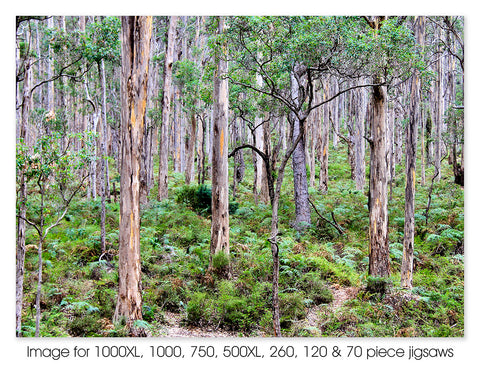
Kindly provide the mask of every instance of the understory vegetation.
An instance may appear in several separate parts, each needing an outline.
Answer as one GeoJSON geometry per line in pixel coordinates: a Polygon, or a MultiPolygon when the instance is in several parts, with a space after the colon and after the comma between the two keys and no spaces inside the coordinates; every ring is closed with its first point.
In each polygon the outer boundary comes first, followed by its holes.
{"type": "MultiPolygon", "coordinates": [[[[280,305],[282,334],[286,336],[413,337],[464,336],[464,260],[463,256],[464,228],[463,188],[454,184],[446,162],[442,179],[433,185],[428,213],[430,180],[425,187],[417,184],[415,254],[413,290],[405,290],[400,287],[400,270],[402,259],[405,178],[403,165],[397,165],[389,203],[389,234],[392,275],[389,279],[368,277],[368,213],[367,192],[357,191],[352,180],[345,146],[330,150],[328,195],[310,188],[310,198],[319,213],[330,222],[323,221],[312,208],[312,226],[301,233],[292,226],[295,214],[292,172],[288,169],[280,201],[279,215],[280,223],[280,305]],[[348,297],[340,303],[334,296],[349,288],[348,297]],[[337,223],[343,234],[330,223],[337,223]]],[[[213,261],[213,270],[208,272],[210,245],[210,189],[208,180],[205,185],[185,185],[183,174],[171,173],[169,180],[169,200],[156,202],[156,187],[150,194],[148,203],[141,208],[141,258],[143,301],[143,320],[135,322],[155,336],[165,336],[166,313],[180,314],[182,326],[226,330],[237,336],[273,336],[271,291],[272,257],[268,240],[271,220],[271,205],[255,204],[252,192],[253,165],[247,165],[246,177],[237,187],[235,198],[230,197],[230,255],[219,253],[213,261]],[[232,279],[221,278],[222,269],[229,260],[232,268],[232,279]]],[[[100,241],[100,200],[75,198],[62,224],[52,230],[43,250],[43,269],[40,336],[126,336],[128,332],[122,323],[113,324],[118,282],[118,253],[119,203],[106,204],[106,234],[107,252],[102,255],[100,241]]],[[[35,330],[35,302],[38,260],[36,247],[38,234],[27,227],[22,334],[33,337],[35,330]]],[[[427,179],[435,175],[431,167],[427,172],[427,179]]],[[[230,163],[230,178],[233,172],[233,157],[230,163]]],[[[111,170],[111,180],[117,175],[111,170]]]]}

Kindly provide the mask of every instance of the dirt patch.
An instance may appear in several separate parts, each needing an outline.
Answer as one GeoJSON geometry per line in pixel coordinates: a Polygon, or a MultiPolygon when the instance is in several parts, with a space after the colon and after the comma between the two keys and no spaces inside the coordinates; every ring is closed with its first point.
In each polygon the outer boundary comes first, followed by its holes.
{"type": "Polygon", "coordinates": [[[351,299],[355,298],[360,288],[356,287],[342,287],[338,284],[334,284],[331,288],[332,293],[334,298],[330,307],[334,311],[338,309],[340,307],[347,301],[351,299]]]}

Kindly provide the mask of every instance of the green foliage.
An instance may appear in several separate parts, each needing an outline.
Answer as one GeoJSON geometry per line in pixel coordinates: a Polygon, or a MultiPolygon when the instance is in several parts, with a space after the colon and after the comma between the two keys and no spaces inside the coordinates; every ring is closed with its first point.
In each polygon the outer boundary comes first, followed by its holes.
{"type": "Polygon", "coordinates": [[[327,304],[333,301],[333,295],[327,285],[322,278],[321,273],[312,272],[308,272],[302,276],[298,282],[299,288],[303,290],[308,299],[312,300],[316,305],[323,304],[327,304]]]}
{"type": "Polygon", "coordinates": [[[229,255],[222,251],[221,251],[212,256],[212,266],[215,270],[219,271],[223,269],[227,266],[228,266],[230,262],[230,258],[229,255]]]}
{"type": "Polygon", "coordinates": [[[88,24],[85,34],[83,54],[88,61],[99,63],[102,59],[113,62],[119,63],[120,59],[120,36],[121,23],[119,17],[105,17],[97,22],[93,22],[88,24]]]}
{"type": "Polygon", "coordinates": [[[282,328],[287,328],[291,327],[293,323],[299,320],[304,318],[306,315],[305,296],[303,292],[293,292],[291,293],[279,293],[280,307],[280,312],[281,316],[280,321],[282,328]]]}
{"type": "Polygon", "coordinates": [[[187,324],[203,326],[214,325],[218,325],[230,330],[239,331],[250,332],[258,328],[259,323],[269,307],[266,298],[267,290],[268,285],[258,283],[246,285],[242,282],[235,282],[226,280],[222,280],[218,285],[218,289],[217,293],[213,295],[203,292],[197,292],[192,295],[189,301],[186,309],[187,313],[186,320],[187,324]]]}
{"type": "Polygon", "coordinates": [[[211,214],[211,208],[212,194],[211,187],[203,184],[199,185],[192,184],[194,185],[184,185],[177,193],[176,198],[176,202],[184,204],[190,207],[199,214],[205,215],[207,214],[211,214]]]}
{"type": "Polygon", "coordinates": [[[389,288],[391,284],[391,280],[389,278],[372,276],[368,276],[367,279],[367,283],[366,288],[367,292],[381,296],[383,296],[388,292],[388,288],[389,288]]]}

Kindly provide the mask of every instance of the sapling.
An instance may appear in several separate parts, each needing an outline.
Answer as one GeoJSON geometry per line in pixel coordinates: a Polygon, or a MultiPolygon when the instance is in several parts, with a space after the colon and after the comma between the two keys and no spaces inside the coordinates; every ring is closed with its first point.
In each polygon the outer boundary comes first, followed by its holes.
{"type": "MultiPolygon", "coordinates": [[[[89,140],[85,141],[84,149],[75,152],[70,150],[70,138],[66,145],[62,144],[63,137],[59,134],[54,133],[40,137],[31,151],[22,142],[17,145],[17,169],[24,171],[26,184],[31,191],[31,195],[25,198],[27,210],[26,216],[17,213],[17,217],[22,219],[34,228],[38,234],[38,281],[35,305],[36,309],[36,325],[35,336],[39,338],[41,289],[42,285],[42,254],[45,241],[51,229],[59,225],[66,215],[69,207],[74,197],[82,188],[85,180],[89,175],[82,173],[83,169],[92,159],[88,147],[89,140]]],[[[83,137],[76,135],[79,139],[83,137]]]]}

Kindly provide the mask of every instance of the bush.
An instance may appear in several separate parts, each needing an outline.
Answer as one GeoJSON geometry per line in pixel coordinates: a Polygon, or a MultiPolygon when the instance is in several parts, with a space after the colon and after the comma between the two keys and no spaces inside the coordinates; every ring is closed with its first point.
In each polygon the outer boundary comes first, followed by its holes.
{"type": "Polygon", "coordinates": [[[98,336],[98,332],[102,327],[98,316],[94,314],[88,314],[80,316],[73,319],[68,328],[69,333],[73,336],[78,337],[98,336]]]}
{"type": "Polygon", "coordinates": [[[195,326],[199,326],[208,325],[209,322],[214,320],[214,316],[212,312],[211,301],[207,299],[207,293],[203,292],[197,292],[192,295],[190,300],[187,305],[186,310],[186,320],[187,324],[195,326]]]}
{"type": "Polygon", "coordinates": [[[197,213],[202,215],[211,214],[211,208],[212,194],[211,187],[203,184],[199,185],[185,185],[180,188],[177,193],[176,199],[177,203],[181,203],[191,208],[197,213]]]}
{"type": "Polygon", "coordinates": [[[310,272],[305,274],[304,274],[298,283],[298,287],[302,289],[305,293],[308,299],[310,299],[316,304],[327,304],[333,301],[333,294],[322,279],[321,274],[314,272],[310,272]]]}
{"type": "Polygon", "coordinates": [[[389,279],[390,278],[369,276],[367,279],[367,282],[366,291],[370,293],[382,296],[386,294],[388,290],[391,285],[391,280],[389,279]]]}
{"type": "Polygon", "coordinates": [[[306,309],[304,304],[305,296],[303,292],[295,292],[291,293],[279,293],[280,311],[280,323],[282,328],[288,328],[292,326],[293,322],[305,318],[306,314],[306,309]]]}

